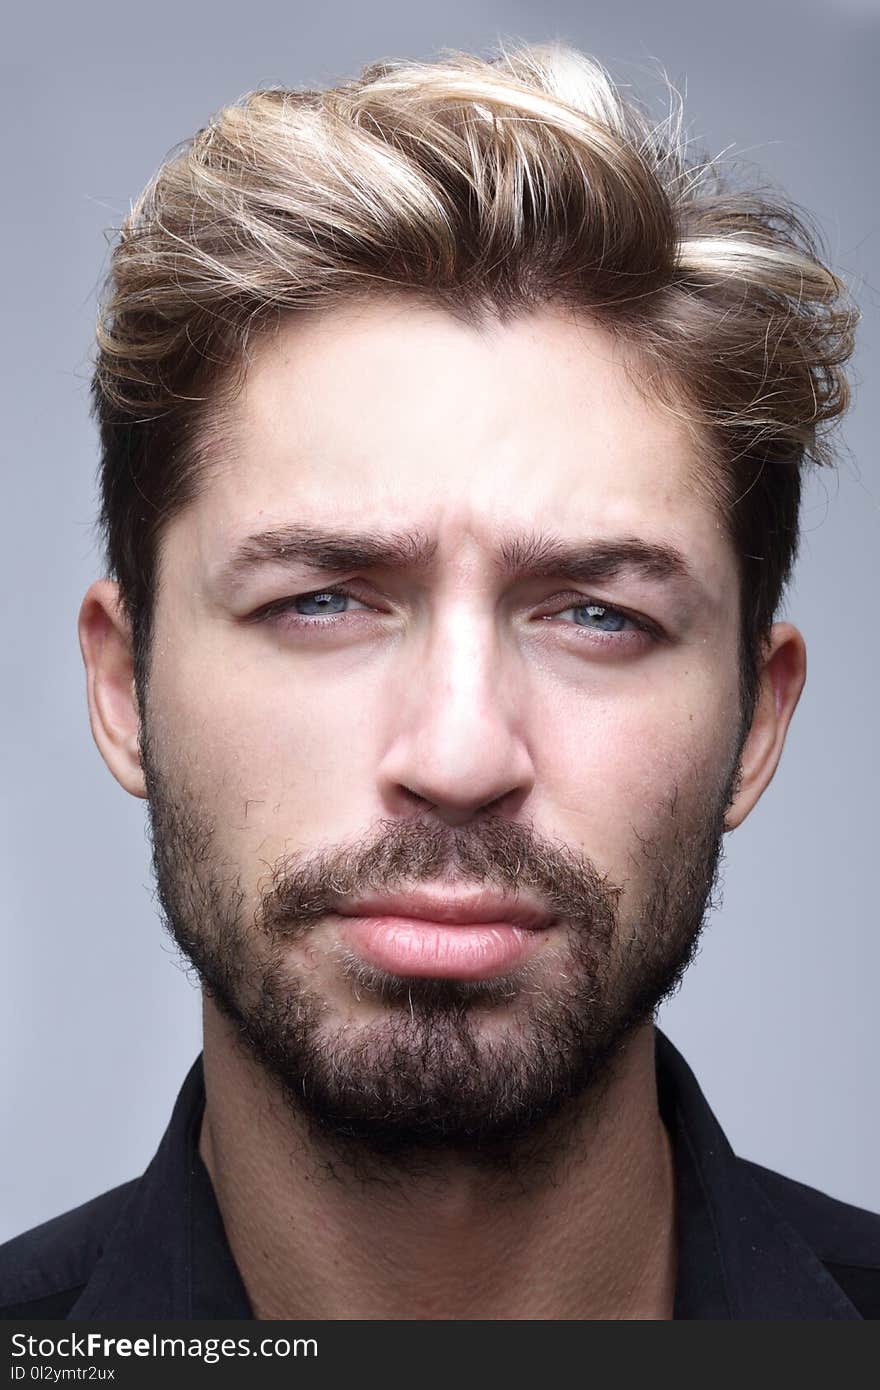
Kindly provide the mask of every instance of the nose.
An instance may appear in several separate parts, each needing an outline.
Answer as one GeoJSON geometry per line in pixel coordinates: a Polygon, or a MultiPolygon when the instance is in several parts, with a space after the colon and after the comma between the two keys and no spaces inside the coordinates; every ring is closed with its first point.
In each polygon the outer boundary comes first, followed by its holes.
{"type": "Polygon", "coordinates": [[[491,616],[458,610],[435,624],[423,647],[404,656],[396,671],[386,750],[379,767],[381,797],[389,813],[397,816],[416,806],[429,809],[452,826],[463,824],[485,808],[512,814],[528,796],[536,778],[525,729],[526,690],[515,650],[506,649],[491,616]]]}

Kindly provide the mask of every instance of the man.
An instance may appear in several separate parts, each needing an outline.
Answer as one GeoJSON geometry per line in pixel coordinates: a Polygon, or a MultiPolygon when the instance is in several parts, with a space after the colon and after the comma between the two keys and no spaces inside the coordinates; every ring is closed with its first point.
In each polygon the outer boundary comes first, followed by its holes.
{"type": "Polygon", "coordinates": [[[79,622],[93,736],[114,777],[148,805],[162,915],[204,984],[204,1044],[147,1174],[6,1244],[1,1293],[7,1316],[85,1318],[543,1319],[868,1317],[880,1310],[880,1219],[734,1156],[683,1059],[653,1025],[656,1007],[680,982],[713,896],[725,835],[742,824],[772,779],[806,675],[802,634],[774,617],[796,554],[801,464],[829,459],[822,428],[844,410],[855,313],[792,210],[725,187],[714,169],[687,161],[673,124],[654,130],[591,59],[553,45],[523,47],[490,63],[456,53],[435,64],[378,64],[330,92],[258,92],[223,113],[159,171],[123,228],[100,325],[94,399],[102,433],[102,514],[109,573],[86,593],[79,622]]]}

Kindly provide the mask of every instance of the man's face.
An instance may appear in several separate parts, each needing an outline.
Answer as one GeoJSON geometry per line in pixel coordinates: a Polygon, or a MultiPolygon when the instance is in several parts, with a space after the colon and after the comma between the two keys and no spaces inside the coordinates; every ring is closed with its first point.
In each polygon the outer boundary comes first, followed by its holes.
{"type": "Polygon", "coordinates": [[[160,899],[171,930],[200,970],[209,992],[295,1109],[329,1133],[387,1153],[433,1146],[472,1151],[526,1136],[597,1083],[616,1047],[675,983],[696,939],[713,887],[741,745],[737,655],[738,595],[735,557],[715,515],[692,482],[702,463],[686,430],[636,392],[611,339],[593,325],[549,309],[477,333],[436,309],[394,302],[289,323],[259,346],[222,455],[201,497],[173,520],[164,537],[142,745],[160,899]],[[461,897],[497,893],[538,912],[539,930],[379,927],[351,915],[358,899],[419,890],[461,897]],[[319,537],[418,538],[427,553],[385,564],[320,550],[319,537]],[[296,527],[308,553],[232,572],[228,562],[249,536],[296,527]],[[680,551],[690,577],[660,565],[599,563],[595,547],[623,541],[680,551]],[[536,541],[591,553],[594,570],[536,563],[536,541]]]}

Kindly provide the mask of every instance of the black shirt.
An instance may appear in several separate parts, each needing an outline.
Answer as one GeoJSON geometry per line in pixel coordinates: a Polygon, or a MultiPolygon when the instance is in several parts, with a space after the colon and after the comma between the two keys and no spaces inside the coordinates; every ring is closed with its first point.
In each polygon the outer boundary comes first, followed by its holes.
{"type": "MultiPolygon", "coordinates": [[[[655,1030],[660,1109],[673,1143],[679,1252],[674,1312],[675,1319],[856,1319],[880,1317],[880,1216],[844,1203],[735,1155],[684,1059],[660,1030],[655,1030]]],[[[209,1175],[198,1151],[199,1128],[205,1100],[201,1054],[185,1078],[162,1142],[142,1177],[125,1183],[0,1245],[0,1317],[10,1319],[250,1319],[254,1315],[230,1249],[209,1175]]]]}

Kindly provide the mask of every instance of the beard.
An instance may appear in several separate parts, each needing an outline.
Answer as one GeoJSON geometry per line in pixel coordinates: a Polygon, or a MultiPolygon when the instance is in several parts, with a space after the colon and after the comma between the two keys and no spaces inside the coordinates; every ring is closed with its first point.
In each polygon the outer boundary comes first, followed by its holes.
{"type": "Polygon", "coordinates": [[[356,842],[276,861],[255,901],[248,902],[239,871],[217,849],[216,818],[179,772],[166,774],[144,718],[140,738],[157,895],[165,926],[222,1015],[232,1024],[236,1045],[258,1065],[297,1122],[320,1146],[364,1176],[396,1166],[411,1172],[432,1154],[449,1153],[494,1170],[534,1164],[544,1150],[558,1155],[567,1112],[583,1117],[597,1108],[620,1050],[678,986],[695,950],[708,909],[715,907],[726,813],[738,788],[740,743],[720,777],[684,798],[674,786],[654,837],[635,836],[641,895],[621,913],[622,887],[600,873],[583,851],[540,835],[531,824],[486,814],[457,829],[436,818],[388,819],[356,842]],[[368,964],[337,942],[325,957],[334,970],[332,991],[316,987],[295,955],[343,896],[404,890],[424,884],[528,891],[556,919],[555,942],[507,975],[478,980],[396,976],[368,964]],[[333,1006],[344,988],[346,1010],[333,1006]]]}

